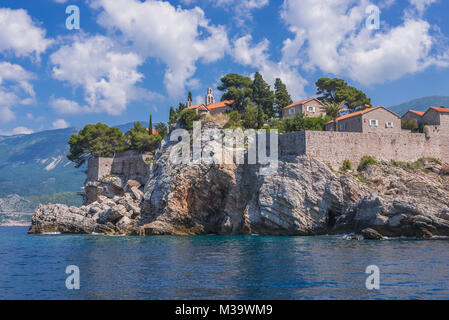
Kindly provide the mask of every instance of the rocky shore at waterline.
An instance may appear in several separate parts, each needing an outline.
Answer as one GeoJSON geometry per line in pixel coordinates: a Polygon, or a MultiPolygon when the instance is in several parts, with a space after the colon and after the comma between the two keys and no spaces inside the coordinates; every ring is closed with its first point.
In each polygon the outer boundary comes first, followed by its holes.
{"type": "Polygon", "coordinates": [[[149,178],[144,184],[124,176],[107,177],[88,182],[89,198],[86,205],[78,208],[61,205],[40,205],[33,216],[29,233],[46,233],[50,232],[120,234],[148,236],[153,235],[196,235],[211,234],[230,235],[245,234],[306,236],[349,233],[361,235],[366,239],[381,239],[385,237],[416,237],[425,239],[434,236],[449,236],[449,178],[443,165],[432,163],[425,163],[423,168],[412,168],[391,164],[372,165],[361,171],[352,170],[335,172],[324,163],[316,159],[304,156],[280,156],[277,169],[272,175],[260,175],[258,165],[240,165],[172,164],[169,160],[170,153],[175,144],[164,141],[159,151],[155,154],[149,178]]]}

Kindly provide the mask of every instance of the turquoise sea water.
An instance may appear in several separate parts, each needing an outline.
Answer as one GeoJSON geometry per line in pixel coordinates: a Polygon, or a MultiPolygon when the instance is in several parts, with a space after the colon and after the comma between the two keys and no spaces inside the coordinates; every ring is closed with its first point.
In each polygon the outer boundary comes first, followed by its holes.
{"type": "Polygon", "coordinates": [[[87,235],[26,235],[26,227],[0,227],[0,299],[449,299],[449,240],[433,240],[349,241],[334,237],[275,237],[253,236],[136,237],[87,235]],[[375,264],[380,268],[380,290],[369,291],[365,288],[366,266],[375,264]],[[66,275],[65,270],[68,265],[76,265],[80,268],[81,290],[68,290],[65,286],[66,275]]]}

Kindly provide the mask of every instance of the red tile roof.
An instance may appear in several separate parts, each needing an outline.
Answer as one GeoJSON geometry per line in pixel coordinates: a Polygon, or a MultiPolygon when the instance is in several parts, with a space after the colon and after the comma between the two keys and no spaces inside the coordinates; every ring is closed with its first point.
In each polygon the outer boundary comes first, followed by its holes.
{"type": "Polygon", "coordinates": [[[201,106],[205,104],[200,103],[202,104],[193,105],[187,108],[190,109],[196,109],[201,106]]]}
{"type": "Polygon", "coordinates": [[[283,110],[290,109],[288,108],[294,107],[298,105],[300,105],[315,99],[317,98],[308,98],[310,99],[303,100],[289,105],[281,109],[283,110]]]}
{"type": "Polygon", "coordinates": [[[430,109],[432,109],[438,112],[449,113],[449,108],[444,108],[434,107],[430,107],[430,109]]]}
{"type": "Polygon", "coordinates": [[[225,107],[233,103],[235,101],[233,100],[224,100],[226,101],[221,101],[207,106],[206,105],[207,109],[211,110],[213,109],[225,107]]]}
{"type": "Polygon", "coordinates": [[[417,111],[413,110],[408,110],[408,112],[410,112],[420,116],[423,116],[424,114],[424,112],[417,111]]]}
{"type": "MultiPolygon", "coordinates": [[[[380,108],[384,108],[384,107],[379,105],[379,106],[368,108],[358,111],[346,114],[337,118],[337,122],[338,121],[346,119],[360,115],[380,108]]],[[[333,120],[328,122],[325,124],[333,123],[333,120]]]]}
{"type": "MultiPolygon", "coordinates": [[[[158,133],[157,130],[153,129],[152,130],[152,134],[157,134],[158,133]]],[[[147,128],[144,129],[148,132],[149,132],[149,129],[147,128]]]]}

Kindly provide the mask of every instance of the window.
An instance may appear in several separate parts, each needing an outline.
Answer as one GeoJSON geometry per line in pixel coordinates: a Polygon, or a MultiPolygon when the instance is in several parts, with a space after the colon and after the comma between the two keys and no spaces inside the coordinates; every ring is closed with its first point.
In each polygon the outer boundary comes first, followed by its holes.
{"type": "Polygon", "coordinates": [[[292,108],[289,110],[289,114],[292,115],[295,113],[295,109],[293,108],[292,108]]]}
{"type": "Polygon", "coordinates": [[[393,128],[393,122],[386,122],[386,128],[393,128]]]}
{"type": "Polygon", "coordinates": [[[342,131],[346,130],[346,124],[344,123],[340,123],[339,126],[339,130],[342,131]]]}
{"type": "Polygon", "coordinates": [[[370,126],[376,126],[377,128],[378,124],[378,120],[375,120],[374,119],[370,120],[370,126]]]}
{"type": "Polygon", "coordinates": [[[308,112],[315,112],[315,107],[311,106],[308,106],[307,109],[308,112]]]}

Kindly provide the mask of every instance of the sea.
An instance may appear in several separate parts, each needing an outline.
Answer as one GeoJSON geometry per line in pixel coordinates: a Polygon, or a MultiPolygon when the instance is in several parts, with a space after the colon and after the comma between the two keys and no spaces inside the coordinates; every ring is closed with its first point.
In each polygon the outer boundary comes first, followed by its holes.
{"type": "Polygon", "coordinates": [[[412,239],[394,239],[381,241],[351,240],[341,236],[298,237],[248,236],[161,236],[145,237],[57,234],[27,235],[27,227],[0,227],[0,299],[151,299],[155,300],[190,299],[250,299],[291,300],[314,299],[449,299],[449,239],[420,240],[412,239]],[[79,288],[67,284],[68,278],[74,276],[69,266],[75,266],[79,272],[79,288]]]}

